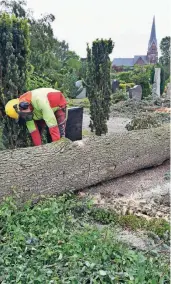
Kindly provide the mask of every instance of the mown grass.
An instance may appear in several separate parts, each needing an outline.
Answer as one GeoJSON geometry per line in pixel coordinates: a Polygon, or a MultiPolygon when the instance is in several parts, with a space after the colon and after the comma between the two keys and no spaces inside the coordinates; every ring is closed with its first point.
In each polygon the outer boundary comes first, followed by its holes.
{"type": "Polygon", "coordinates": [[[37,284],[62,283],[80,284],[97,283],[129,283],[146,284],[169,283],[169,269],[168,260],[161,255],[153,256],[131,249],[116,240],[114,230],[109,226],[97,226],[92,221],[92,206],[90,201],[83,199],[79,199],[71,195],[64,195],[57,198],[50,198],[40,202],[36,205],[32,207],[31,203],[25,204],[22,208],[17,206],[10,198],[4,203],[0,205],[0,282],[4,284],[12,283],[29,284],[33,283],[37,284]]]}

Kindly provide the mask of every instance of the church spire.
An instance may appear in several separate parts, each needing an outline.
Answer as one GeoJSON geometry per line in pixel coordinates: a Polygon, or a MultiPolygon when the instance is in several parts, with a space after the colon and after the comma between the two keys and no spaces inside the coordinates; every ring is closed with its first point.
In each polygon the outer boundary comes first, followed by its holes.
{"type": "Polygon", "coordinates": [[[154,15],[153,20],[151,31],[150,37],[148,45],[148,49],[149,48],[153,45],[151,44],[155,44],[157,46],[156,30],[155,21],[155,17],[154,15]]]}
{"type": "Polygon", "coordinates": [[[151,31],[150,37],[148,45],[147,57],[150,64],[156,64],[158,61],[158,52],[157,43],[156,32],[155,21],[155,17],[154,15],[153,20],[151,31]]]}

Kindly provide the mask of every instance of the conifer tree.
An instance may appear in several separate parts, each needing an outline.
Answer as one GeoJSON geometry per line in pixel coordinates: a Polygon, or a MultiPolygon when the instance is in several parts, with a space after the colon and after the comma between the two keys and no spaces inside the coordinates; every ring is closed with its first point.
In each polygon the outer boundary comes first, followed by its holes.
{"type": "MultiPolygon", "coordinates": [[[[16,98],[20,95],[27,90],[28,77],[29,53],[29,29],[27,21],[28,20],[16,18],[16,16],[4,13],[0,15],[0,103],[4,108],[6,103],[10,100],[16,98]]],[[[10,148],[23,147],[28,145],[28,138],[27,131],[25,125],[20,126],[13,120],[5,116],[3,119],[3,143],[6,148],[10,148]]]]}
{"type": "Polygon", "coordinates": [[[111,64],[109,56],[112,52],[114,45],[111,39],[107,40],[100,39],[102,40],[96,39],[92,44],[91,50],[88,44],[87,47],[87,74],[86,79],[88,98],[90,102],[90,108],[91,120],[90,124],[92,132],[95,128],[95,133],[99,136],[108,132],[107,125],[107,121],[109,118],[110,109],[111,89],[110,72],[111,64]]]}

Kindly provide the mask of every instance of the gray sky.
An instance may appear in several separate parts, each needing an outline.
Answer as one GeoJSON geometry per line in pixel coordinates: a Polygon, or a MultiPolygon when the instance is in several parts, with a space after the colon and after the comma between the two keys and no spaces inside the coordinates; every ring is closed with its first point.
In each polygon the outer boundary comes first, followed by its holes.
{"type": "Polygon", "coordinates": [[[170,19],[171,13],[171,7],[170,0],[105,0],[28,0],[28,7],[34,11],[34,15],[37,17],[45,13],[52,13],[55,15],[56,19],[53,26],[55,36],[60,40],[65,40],[69,43],[70,49],[74,50],[80,57],[86,57],[86,42],[90,43],[97,38],[105,38],[107,39],[111,37],[115,44],[111,58],[116,57],[131,57],[134,55],[141,55],[146,54],[151,28],[153,16],[155,15],[156,19],[156,30],[158,45],[163,37],[171,35],[171,23],[170,19]]]}

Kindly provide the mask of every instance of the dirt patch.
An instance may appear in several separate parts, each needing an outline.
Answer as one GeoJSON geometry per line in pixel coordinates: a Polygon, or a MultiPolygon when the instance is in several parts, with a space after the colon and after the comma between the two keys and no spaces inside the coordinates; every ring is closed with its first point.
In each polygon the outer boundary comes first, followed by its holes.
{"type": "Polygon", "coordinates": [[[119,214],[123,215],[128,214],[133,214],[139,216],[143,216],[147,218],[155,217],[160,218],[169,219],[170,207],[169,209],[170,204],[169,191],[170,186],[169,181],[164,178],[166,172],[169,171],[170,166],[170,162],[168,160],[160,166],[142,170],[132,174],[128,175],[94,186],[84,191],[85,194],[88,195],[94,199],[94,203],[100,206],[105,208],[109,208],[115,210],[119,214]]]}
{"type": "Polygon", "coordinates": [[[155,253],[167,253],[168,256],[170,249],[171,248],[167,245],[166,245],[164,241],[160,240],[160,238],[155,239],[150,237],[149,237],[147,233],[143,231],[138,231],[134,232],[126,230],[124,230],[120,228],[119,228],[117,229],[116,230],[116,238],[120,241],[124,243],[126,243],[133,248],[144,251],[148,251],[150,252],[155,250],[155,253]]]}

